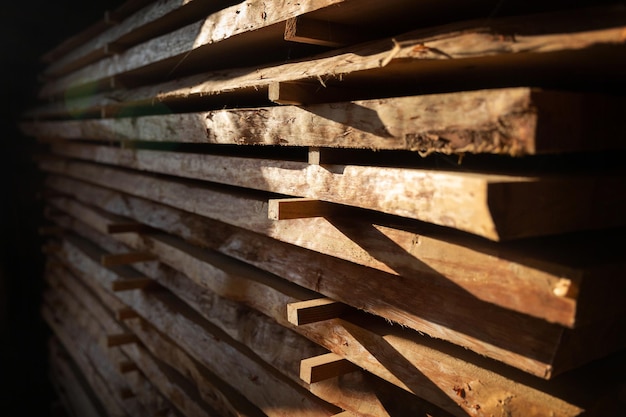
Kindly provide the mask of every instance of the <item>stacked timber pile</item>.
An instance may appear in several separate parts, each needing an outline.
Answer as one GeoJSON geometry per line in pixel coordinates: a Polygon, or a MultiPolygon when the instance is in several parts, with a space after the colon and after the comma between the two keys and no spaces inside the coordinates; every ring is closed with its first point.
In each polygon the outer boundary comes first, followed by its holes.
{"type": "Polygon", "coordinates": [[[25,114],[21,129],[48,146],[37,162],[47,176],[44,193],[50,225],[41,230],[50,235],[43,314],[53,333],[50,344],[50,375],[75,415],[270,416],[617,416],[626,402],[626,249],[620,242],[626,225],[625,133],[626,7],[611,2],[350,0],[244,1],[162,0],[154,3],[130,1],[98,24],[49,53],[40,97],[48,101],[25,114]]]}

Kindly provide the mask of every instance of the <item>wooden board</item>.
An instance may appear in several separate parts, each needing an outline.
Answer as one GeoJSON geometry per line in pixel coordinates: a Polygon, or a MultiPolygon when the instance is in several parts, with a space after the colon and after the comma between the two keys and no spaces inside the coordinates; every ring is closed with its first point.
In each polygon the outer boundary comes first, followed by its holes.
{"type": "MultiPolygon", "coordinates": [[[[624,252],[617,247],[615,251],[600,248],[593,242],[613,239],[621,233],[560,238],[544,241],[535,240],[507,245],[490,243],[423,227],[403,229],[399,226],[373,220],[368,228],[362,227],[361,221],[335,220],[331,224],[326,220],[319,219],[309,222],[297,221],[298,236],[313,236],[317,238],[294,240],[290,242],[306,248],[398,275],[415,276],[434,270],[478,299],[571,327],[575,325],[610,317],[620,312],[619,283],[612,278],[624,271],[624,252]],[[463,259],[465,266],[475,274],[459,268],[456,259],[463,259]],[[586,285],[581,299],[581,284],[588,279],[592,284],[586,285]],[[604,309],[600,310],[596,300],[603,300],[604,309]],[[336,228],[342,233],[332,233],[336,228]],[[406,252],[412,256],[398,255],[406,252]]],[[[140,220],[154,227],[246,262],[285,278],[305,272],[294,269],[277,254],[282,254],[300,264],[322,265],[329,261],[312,252],[290,247],[261,235],[227,227],[222,223],[128,195],[67,178],[51,176],[46,183],[55,190],[71,193],[80,201],[135,220],[140,220]]],[[[60,207],[103,231],[109,224],[107,211],[91,217],[92,210],[73,210],[73,203],[67,200],[55,200],[55,204],[67,201],[60,207]]],[[[336,271],[341,269],[333,264],[329,270],[336,271]]]]}
{"type": "MultiPolygon", "coordinates": [[[[626,209],[626,200],[619,190],[626,190],[626,177],[621,173],[598,174],[517,176],[424,169],[413,169],[350,165],[319,166],[304,163],[220,157],[202,154],[123,149],[112,147],[70,144],[56,146],[52,149],[55,154],[157,173],[265,190],[275,193],[310,198],[364,208],[453,228],[500,241],[622,226],[626,225],[622,214],[626,209]]],[[[146,177],[133,177],[128,173],[120,173],[104,167],[68,162],[56,172],[70,173],[81,171],[81,177],[97,183],[109,182],[102,179],[119,177],[120,189],[127,192],[138,182],[147,182],[146,177]]],[[[258,231],[280,228],[280,224],[259,219],[256,225],[242,225],[242,221],[227,220],[221,215],[221,220],[258,231]]],[[[218,217],[219,207],[236,207],[235,202],[224,205],[215,202],[208,211],[198,206],[187,210],[218,217]]],[[[258,205],[258,196],[243,205],[236,217],[252,223],[257,214],[245,214],[245,206],[258,205]]],[[[151,186],[163,188],[167,182],[151,179],[151,186]]],[[[39,166],[59,166],[59,161],[42,161],[39,166]]],[[[227,198],[228,189],[218,193],[227,198]]],[[[176,192],[182,192],[185,186],[181,184],[176,192]]],[[[155,199],[143,192],[143,197],[155,199]]]]}
{"type": "MultiPolygon", "coordinates": [[[[437,90],[448,91],[462,89],[452,81],[462,82],[463,90],[509,85],[579,86],[601,76],[603,80],[618,79],[624,68],[619,56],[623,47],[623,7],[611,7],[536,16],[474,21],[420,31],[331,53],[302,61],[263,67],[257,62],[253,68],[216,71],[161,84],[107,93],[100,96],[78,97],[76,103],[69,101],[27,113],[31,117],[41,117],[47,114],[77,114],[102,110],[111,115],[132,115],[132,111],[121,111],[125,107],[136,105],[152,107],[151,111],[166,112],[178,102],[192,103],[199,99],[215,108],[232,107],[236,104],[268,102],[266,87],[277,82],[309,80],[320,82],[321,86],[353,88],[367,86],[371,98],[393,95],[393,91],[402,91],[402,95],[437,90]],[[600,60],[606,64],[601,67],[589,64],[600,60]],[[578,72],[566,71],[573,66],[577,66],[578,72]],[[420,73],[420,82],[415,82],[415,73],[420,73]]],[[[79,72],[42,88],[42,95],[59,94],[75,82],[87,82],[79,72]]],[[[168,48],[162,39],[154,39],[153,48],[174,53],[186,42],[193,45],[193,39],[179,39],[174,31],[172,40],[176,47],[168,48]]],[[[147,43],[136,47],[136,65],[143,64],[147,43]]],[[[106,69],[92,69],[100,79],[109,75],[106,69]]],[[[160,70],[167,74],[177,63],[172,63],[160,70]]],[[[110,64],[109,70],[118,71],[126,67],[110,64]]],[[[217,42],[212,45],[223,46],[228,42],[217,42]]],[[[344,100],[361,99],[368,97],[352,97],[344,100]]]]}
{"type": "Polygon", "coordinates": [[[115,13],[116,17],[123,19],[113,25],[109,25],[107,30],[68,52],[67,54],[52,61],[42,74],[48,79],[58,77],[111,55],[115,53],[120,53],[132,46],[194,22],[204,16],[229,5],[235,2],[226,0],[215,2],[207,2],[196,0],[189,0],[182,2],[178,0],[166,0],[152,3],[133,14],[126,16],[115,13]]]}
{"type": "Polygon", "coordinates": [[[624,119],[626,106],[621,98],[589,94],[548,91],[526,88],[510,88],[323,104],[304,106],[288,106],[216,110],[208,112],[102,119],[22,122],[21,129],[26,135],[70,139],[153,141],[228,144],[273,145],[409,150],[423,154],[432,152],[447,153],[473,152],[517,155],[609,149],[623,149],[624,119]]]}

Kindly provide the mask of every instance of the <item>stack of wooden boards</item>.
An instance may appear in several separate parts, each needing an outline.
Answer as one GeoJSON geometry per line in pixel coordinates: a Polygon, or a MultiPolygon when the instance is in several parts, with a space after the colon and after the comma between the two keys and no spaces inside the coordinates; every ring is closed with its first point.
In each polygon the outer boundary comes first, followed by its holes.
{"type": "Polygon", "coordinates": [[[51,377],[73,415],[120,416],[599,416],[618,415],[626,402],[626,248],[620,243],[626,224],[625,132],[626,8],[620,3],[544,1],[287,0],[247,1],[162,0],[155,2],[131,1],[50,53],[39,97],[49,101],[25,113],[22,130],[48,146],[37,162],[46,175],[47,261],[43,315],[54,334],[50,343],[51,377]]]}

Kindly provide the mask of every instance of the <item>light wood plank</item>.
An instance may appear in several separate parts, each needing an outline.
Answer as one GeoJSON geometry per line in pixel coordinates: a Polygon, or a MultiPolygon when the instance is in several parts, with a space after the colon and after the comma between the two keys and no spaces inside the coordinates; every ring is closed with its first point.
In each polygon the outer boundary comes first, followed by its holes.
{"type": "MultiPolygon", "coordinates": [[[[272,180],[265,180],[270,174],[265,172],[246,182],[256,184],[268,181],[286,188],[293,184],[298,184],[291,192],[302,192],[301,196],[366,208],[461,230],[494,240],[506,240],[623,226],[626,221],[621,214],[626,210],[626,201],[613,191],[626,188],[626,178],[620,174],[566,176],[546,175],[536,177],[418,169],[388,168],[351,165],[335,166],[332,171],[319,166],[295,163],[297,171],[289,176],[286,169],[272,180]],[[343,190],[339,194],[332,190],[343,190]]],[[[159,179],[80,162],[42,161],[39,166],[46,170],[80,177],[105,187],[114,178],[119,179],[120,189],[125,192],[158,201],[224,221],[234,225],[264,232],[279,227],[259,218],[255,213],[243,215],[257,203],[235,202],[239,198],[226,190],[212,192],[208,183],[206,187],[179,184],[167,179],[159,179]],[[210,209],[194,202],[199,197],[179,197],[187,201],[171,201],[173,193],[186,193],[193,189],[198,195],[205,194],[207,201],[214,201],[210,209]],[[230,215],[221,212],[222,203],[216,202],[218,194],[223,201],[231,199],[227,209],[230,215]],[[142,189],[138,184],[151,182],[150,189],[142,189]],[[245,206],[235,211],[236,205],[245,206]]],[[[132,158],[125,158],[114,148],[87,148],[62,153],[66,156],[76,156],[138,169],[199,179],[213,180],[212,166],[205,175],[204,169],[211,158],[201,154],[169,154],[158,151],[130,151],[132,158]]]]}
{"type": "Polygon", "coordinates": [[[623,143],[617,140],[624,132],[624,104],[621,98],[590,94],[561,92],[524,88],[509,88],[348,102],[297,107],[292,106],[266,107],[251,109],[224,109],[207,112],[106,119],[22,122],[20,126],[24,133],[33,136],[50,135],[64,139],[131,140],[233,144],[278,145],[383,149],[400,149],[439,153],[473,152],[520,155],[572,151],[611,149],[623,149],[623,143]],[[589,138],[597,132],[602,132],[593,142],[589,138]],[[505,125],[498,121],[506,119],[505,125]]]}
{"type": "Polygon", "coordinates": [[[339,317],[346,309],[346,305],[327,298],[322,298],[287,304],[287,320],[294,325],[298,326],[307,324],[339,317]]]}
{"type": "Polygon", "coordinates": [[[43,75],[48,78],[58,77],[111,55],[120,53],[132,46],[198,20],[199,18],[228,5],[229,1],[207,2],[192,0],[187,0],[183,2],[179,0],[166,0],[147,5],[131,15],[112,11],[108,13],[109,20],[114,19],[116,24],[79,46],[74,48],[63,56],[55,59],[43,70],[43,75]]]}
{"type": "Polygon", "coordinates": [[[338,355],[333,353],[328,353],[326,354],[302,360],[300,364],[300,378],[310,384],[318,382],[358,370],[359,368],[350,362],[338,355]]]}

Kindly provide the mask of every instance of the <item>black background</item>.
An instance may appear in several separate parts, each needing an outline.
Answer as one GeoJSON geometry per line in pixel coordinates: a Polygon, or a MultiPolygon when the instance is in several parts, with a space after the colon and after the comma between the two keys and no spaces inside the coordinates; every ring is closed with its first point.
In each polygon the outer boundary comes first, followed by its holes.
{"type": "Polygon", "coordinates": [[[43,224],[42,207],[36,196],[41,187],[41,176],[37,171],[31,155],[37,148],[34,140],[21,136],[16,124],[24,110],[37,105],[36,93],[41,84],[36,79],[44,67],[39,58],[59,43],[86,28],[103,16],[104,10],[112,10],[124,2],[109,0],[9,0],[0,5],[0,143],[1,195],[0,214],[0,379],[0,416],[51,416],[50,406],[54,399],[54,394],[48,381],[46,355],[48,331],[40,316],[43,261],[41,250],[43,239],[38,236],[37,229],[43,224]]]}

